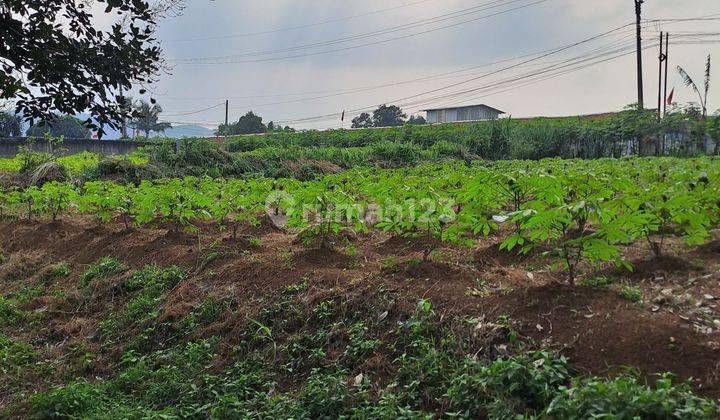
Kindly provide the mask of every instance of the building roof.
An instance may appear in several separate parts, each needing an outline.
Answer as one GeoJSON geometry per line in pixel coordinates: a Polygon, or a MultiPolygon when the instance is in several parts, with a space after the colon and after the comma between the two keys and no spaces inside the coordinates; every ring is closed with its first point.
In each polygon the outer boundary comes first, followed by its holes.
{"type": "Polygon", "coordinates": [[[421,110],[422,111],[427,112],[427,111],[446,110],[463,108],[476,107],[481,106],[495,111],[500,114],[505,114],[505,112],[495,108],[489,106],[484,104],[475,104],[471,105],[465,105],[459,106],[445,107],[433,108],[421,110]]]}

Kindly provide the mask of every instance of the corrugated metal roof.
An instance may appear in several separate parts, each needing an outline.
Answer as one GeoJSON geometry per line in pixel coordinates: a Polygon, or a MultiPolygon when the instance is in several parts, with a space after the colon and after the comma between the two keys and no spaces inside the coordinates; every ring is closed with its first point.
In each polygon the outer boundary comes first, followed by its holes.
{"type": "Polygon", "coordinates": [[[447,107],[443,107],[426,109],[420,110],[424,112],[430,111],[445,110],[464,108],[475,107],[482,106],[495,111],[499,113],[500,114],[505,114],[505,112],[485,104],[475,104],[473,105],[466,105],[447,107]]]}

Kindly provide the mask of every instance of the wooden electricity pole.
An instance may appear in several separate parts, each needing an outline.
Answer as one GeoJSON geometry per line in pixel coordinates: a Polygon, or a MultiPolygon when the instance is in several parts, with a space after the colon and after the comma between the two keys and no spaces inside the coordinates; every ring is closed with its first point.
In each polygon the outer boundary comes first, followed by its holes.
{"type": "Polygon", "coordinates": [[[120,84],[119,91],[122,102],[121,106],[122,110],[121,127],[121,139],[127,139],[127,124],[125,116],[127,101],[124,96],[124,92],[122,84],[120,84]]]}
{"type": "Polygon", "coordinates": [[[664,32],[660,31],[660,40],[659,47],[660,45],[659,64],[658,88],[657,109],[657,115],[659,121],[662,117],[662,94],[663,72],[663,64],[666,59],[664,52],[664,44],[663,46],[664,38],[664,32]]]}
{"type": "Polygon", "coordinates": [[[663,106],[663,117],[666,113],[667,109],[667,91],[668,73],[669,51],[669,33],[666,32],[665,37],[666,35],[665,42],[665,51],[664,55],[665,63],[664,85],[663,106]]]}
{"type": "Polygon", "coordinates": [[[635,5],[636,23],[636,37],[637,73],[638,95],[638,107],[640,110],[644,110],[643,89],[643,76],[642,72],[643,68],[642,63],[642,48],[641,25],[641,7],[645,0],[634,0],[635,5]]]}
{"type": "MultiPolygon", "coordinates": [[[[663,94],[663,68],[667,73],[667,56],[666,56],[663,43],[666,35],[661,30],[660,35],[660,40],[659,44],[660,48],[659,59],[658,88],[657,117],[659,124],[662,120],[663,116],[663,103],[665,102],[663,94]]],[[[655,145],[655,155],[664,155],[664,135],[657,134],[655,145]]],[[[667,74],[665,74],[665,80],[667,80],[667,74]]]]}

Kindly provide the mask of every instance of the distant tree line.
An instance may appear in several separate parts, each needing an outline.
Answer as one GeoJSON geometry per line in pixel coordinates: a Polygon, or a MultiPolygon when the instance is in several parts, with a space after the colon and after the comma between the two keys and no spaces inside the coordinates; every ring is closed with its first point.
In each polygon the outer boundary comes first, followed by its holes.
{"type": "Polygon", "coordinates": [[[41,123],[29,127],[26,133],[27,137],[34,137],[41,138],[47,136],[54,137],[58,137],[62,136],[66,138],[80,138],[87,139],[91,137],[91,130],[78,119],[68,115],[60,116],[51,121],[41,123]]]}
{"type": "Polygon", "coordinates": [[[251,111],[250,111],[239,118],[237,122],[226,124],[221,124],[215,134],[224,136],[250,134],[258,134],[272,132],[293,132],[294,130],[288,126],[282,126],[271,121],[266,126],[263,122],[262,118],[251,111]]]}
{"type": "MultiPolygon", "coordinates": [[[[14,115],[18,115],[29,124],[40,127],[39,121],[46,121],[45,128],[37,128],[42,132],[64,131],[66,126],[78,129],[73,121],[60,115],[90,114],[83,124],[89,129],[97,129],[101,135],[104,127],[116,128],[119,122],[130,117],[124,113],[122,91],[153,81],[161,68],[161,47],[156,35],[157,23],[162,18],[178,14],[183,8],[182,0],[116,0],[99,2],[104,6],[99,12],[88,6],[94,2],[71,0],[13,0],[0,2],[0,100],[14,101],[14,115]],[[106,30],[100,29],[103,16],[119,16],[106,30]]],[[[13,134],[18,128],[13,124],[13,134]]]]}
{"type": "Polygon", "coordinates": [[[0,137],[14,137],[21,136],[22,132],[22,124],[21,117],[8,112],[0,112],[0,137]]]}
{"type": "Polygon", "coordinates": [[[365,112],[356,117],[352,121],[352,128],[390,127],[408,124],[415,125],[421,125],[426,123],[425,117],[419,116],[412,116],[406,120],[407,116],[397,105],[389,105],[383,104],[376,109],[371,115],[365,112]]]}
{"type": "MultiPolygon", "coordinates": [[[[127,132],[127,128],[131,128],[137,133],[143,134],[145,138],[149,138],[152,132],[161,133],[172,127],[171,123],[160,121],[160,115],[164,109],[158,104],[151,104],[143,100],[134,101],[129,97],[125,97],[124,107],[127,107],[127,114],[130,118],[121,122],[121,138],[130,138],[127,132]]],[[[69,115],[55,115],[50,119],[32,125],[24,132],[25,136],[42,138],[46,136],[72,138],[91,138],[92,134],[89,124],[85,121],[69,115]]],[[[23,135],[22,117],[10,111],[0,111],[0,137],[18,137],[23,135]]]]}

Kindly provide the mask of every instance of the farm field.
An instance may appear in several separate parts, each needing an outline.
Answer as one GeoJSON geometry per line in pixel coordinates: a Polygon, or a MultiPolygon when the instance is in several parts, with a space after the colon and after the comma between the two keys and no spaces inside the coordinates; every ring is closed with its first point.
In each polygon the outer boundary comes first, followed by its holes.
{"type": "Polygon", "coordinates": [[[586,418],[596,414],[666,418],[717,418],[720,393],[720,258],[720,161],[712,157],[518,161],[486,163],[451,162],[396,169],[358,168],[303,181],[297,179],[193,177],[145,180],[132,184],[103,180],[80,183],[50,182],[26,188],[7,187],[0,196],[0,282],[1,369],[6,379],[0,386],[4,417],[236,417],[353,418],[510,417],[586,418]]]}
{"type": "Polygon", "coordinates": [[[296,2],[254,2],[167,0],[10,0],[0,2],[0,387],[0,419],[97,420],[263,419],[720,420],[720,111],[717,107],[717,1],[605,1],[600,13],[587,2],[520,0],[461,2],[418,0],[331,2],[328,8],[296,2]]]}

